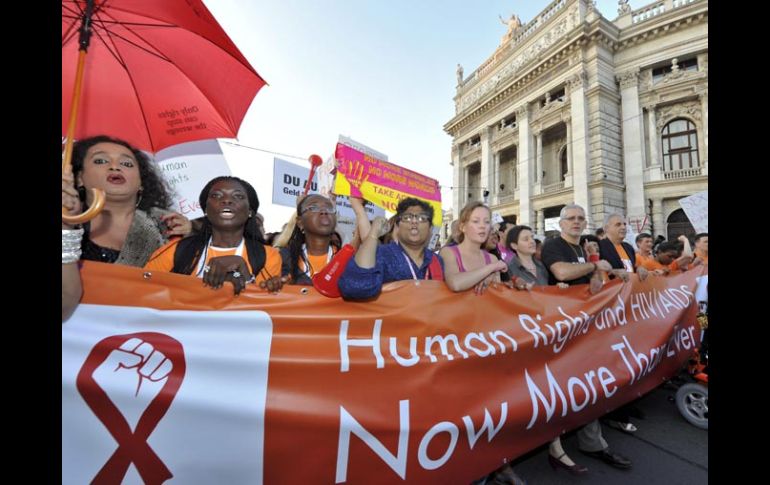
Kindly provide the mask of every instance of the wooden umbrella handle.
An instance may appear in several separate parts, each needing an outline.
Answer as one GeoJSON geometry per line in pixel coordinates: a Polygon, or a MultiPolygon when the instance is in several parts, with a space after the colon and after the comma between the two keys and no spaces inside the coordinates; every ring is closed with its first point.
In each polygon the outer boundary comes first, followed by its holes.
{"type": "MultiPolygon", "coordinates": [[[[81,49],[78,56],[78,61],[74,91],[71,106],[62,165],[62,172],[72,172],[71,161],[73,146],[73,141],[75,130],[78,104],[80,98],[84,68],[86,51],[81,49]]],[[[99,189],[91,189],[93,196],[93,204],[84,212],[77,215],[68,215],[66,209],[62,206],[62,221],[67,224],[73,225],[80,224],[91,220],[101,212],[105,203],[105,192],[99,189]]]]}

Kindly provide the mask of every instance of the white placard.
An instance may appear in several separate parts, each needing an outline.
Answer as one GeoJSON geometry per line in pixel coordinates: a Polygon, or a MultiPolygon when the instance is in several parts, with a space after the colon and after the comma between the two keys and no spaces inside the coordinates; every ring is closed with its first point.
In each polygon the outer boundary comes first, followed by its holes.
{"type": "MultiPolygon", "coordinates": [[[[302,194],[310,171],[310,165],[303,166],[292,163],[278,158],[274,158],[273,185],[272,203],[275,204],[295,208],[297,203],[297,197],[302,194]]],[[[315,174],[311,183],[310,194],[318,193],[317,174],[315,174]]]]}
{"type": "Polygon", "coordinates": [[[198,201],[202,189],[212,179],[219,176],[229,176],[231,173],[217,140],[205,140],[176,145],[158,152],[155,157],[163,177],[174,192],[174,200],[171,210],[177,211],[189,219],[193,219],[204,216],[198,201]]]}
{"type": "Polygon", "coordinates": [[[687,216],[696,232],[697,233],[708,233],[708,191],[704,191],[679,200],[680,205],[687,216]]]}

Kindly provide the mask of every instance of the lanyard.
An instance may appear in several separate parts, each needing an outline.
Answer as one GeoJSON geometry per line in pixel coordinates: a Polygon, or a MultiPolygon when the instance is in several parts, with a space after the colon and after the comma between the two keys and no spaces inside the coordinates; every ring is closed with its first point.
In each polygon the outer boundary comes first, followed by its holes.
{"type": "MultiPolygon", "coordinates": [[[[315,272],[310,263],[306,244],[303,243],[302,250],[304,257],[303,262],[306,268],[304,272],[308,277],[312,277],[315,272]],[[312,274],[310,273],[312,269],[312,274]]],[[[333,245],[329,244],[327,255],[326,264],[330,262],[334,254],[331,246],[333,245]]]]}
{"type": "MultiPolygon", "coordinates": [[[[214,246],[212,246],[212,239],[211,236],[207,243],[203,254],[198,263],[196,271],[196,277],[202,278],[203,274],[203,270],[206,265],[207,261],[209,247],[216,249],[224,250],[233,249],[231,248],[217,248],[214,246]]],[[[244,238],[242,238],[240,243],[236,248],[235,256],[242,256],[244,248],[244,238]]]]}
{"type": "MultiPolygon", "coordinates": [[[[406,261],[416,285],[419,285],[420,283],[413,268],[411,259],[402,249],[402,254],[404,257],[406,261]]],[[[428,272],[426,269],[425,277],[424,279],[428,280],[428,272]]]]}

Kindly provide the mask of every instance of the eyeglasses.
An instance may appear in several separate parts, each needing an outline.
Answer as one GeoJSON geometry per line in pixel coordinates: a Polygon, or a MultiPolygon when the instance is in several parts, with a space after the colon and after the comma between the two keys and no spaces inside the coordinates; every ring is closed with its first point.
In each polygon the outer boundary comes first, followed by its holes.
{"type": "Polygon", "coordinates": [[[330,215],[335,215],[337,211],[336,212],[336,208],[332,207],[315,205],[310,205],[303,210],[302,213],[303,214],[310,212],[313,213],[324,213],[330,215]]]}
{"type": "Polygon", "coordinates": [[[561,219],[563,220],[572,221],[576,221],[583,222],[586,220],[585,216],[571,216],[569,217],[565,217],[561,219]]]}
{"type": "Polygon", "coordinates": [[[424,223],[430,221],[430,216],[425,213],[414,214],[416,213],[406,213],[400,216],[400,220],[409,223],[413,222],[424,223]]]}

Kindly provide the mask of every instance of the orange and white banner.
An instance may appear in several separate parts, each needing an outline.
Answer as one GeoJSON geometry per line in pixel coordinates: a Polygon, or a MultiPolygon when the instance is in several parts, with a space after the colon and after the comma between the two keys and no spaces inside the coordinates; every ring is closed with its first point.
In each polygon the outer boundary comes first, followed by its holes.
{"type": "Polygon", "coordinates": [[[235,298],[229,285],[217,291],[203,287],[200,279],[99,263],[83,265],[84,303],[62,327],[62,417],[63,481],[67,483],[161,483],[169,478],[179,483],[468,483],[522,454],[653,389],[678,370],[701,342],[693,294],[701,268],[674,277],[611,283],[593,297],[584,285],[563,290],[550,286],[528,292],[493,287],[479,297],[470,292],[452,293],[439,281],[389,283],[376,301],[355,303],[326,298],[307,288],[287,287],[276,296],[250,289],[235,298]]]}

